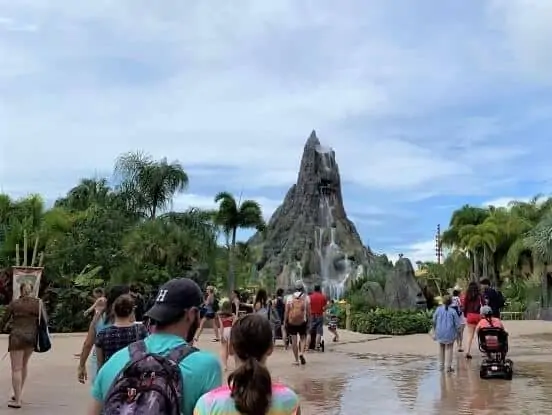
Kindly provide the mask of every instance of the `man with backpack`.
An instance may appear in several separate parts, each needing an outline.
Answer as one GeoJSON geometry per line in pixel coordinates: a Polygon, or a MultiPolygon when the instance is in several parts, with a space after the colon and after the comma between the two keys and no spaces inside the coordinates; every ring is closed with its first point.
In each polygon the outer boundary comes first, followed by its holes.
{"type": "Polygon", "coordinates": [[[222,385],[222,372],[218,357],[213,354],[201,351],[191,346],[195,332],[199,325],[199,308],[203,302],[202,292],[196,283],[186,278],[178,278],[168,282],[160,288],[153,306],[145,315],[155,324],[155,332],[144,340],[136,342],[114,354],[101,368],[95,379],[92,391],[94,402],[89,414],[93,415],[108,414],[113,415],[127,413],[147,415],[192,415],[196,401],[204,394],[222,385]]]}
{"type": "Polygon", "coordinates": [[[480,285],[485,299],[487,303],[492,309],[492,316],[500,319],[500,314],[501,310],[505,305],[505,300],[501,292],[493,288],[488,278],[483,278],[485,279],[480,280],[480,285]]]}
{"type": "Polygon", "coordinates": [[[286,330],[291,338],[292,344],[292,348],[295,359],[295,364],[300,364],[304,365],[306,362],[304,356],[307,346],[306,338],[310,320],[311,312],[309,296],[305,294],[305,288],[301,280],[295,283],[295,292],[288,297],[286,301],[285,314],[286,330]]]}

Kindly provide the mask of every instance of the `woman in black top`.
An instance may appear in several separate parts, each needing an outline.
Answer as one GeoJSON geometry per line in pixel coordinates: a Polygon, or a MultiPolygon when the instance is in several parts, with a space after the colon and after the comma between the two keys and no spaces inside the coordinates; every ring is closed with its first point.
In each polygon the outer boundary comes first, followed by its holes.
{"type": "Polygon", "coordinates": [[[134,301],[131,295],[122,295],[113,303],[114,321],[113,325],[105,328],[98,333],[95,344],[96,348],[98,370],[113,354],[134,342],[144,339],[148,334],[146,327],[142,324],[134,322],[134,301]]]}

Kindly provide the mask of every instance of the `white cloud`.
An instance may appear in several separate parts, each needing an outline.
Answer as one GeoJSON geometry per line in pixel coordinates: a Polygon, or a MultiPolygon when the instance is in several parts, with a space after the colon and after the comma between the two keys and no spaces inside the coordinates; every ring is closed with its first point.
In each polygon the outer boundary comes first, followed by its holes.
{"type": "Polygon", "coordinates": [[[523,70],[529,80],[552,82],[552,24],[552,2],[537,0],[491,0],[489,10],[490,20],[504,37],[503,47],[512,54],[514,64],[523,70]]]}
{"type": "Polygon", "coordinates": [[[398,260],[401,253],[412,262],[413,266],[416,267],[416,262],[419,261],[425,262],[428,261],[436,262],[436,250],[435,239],[430,240],[417,242],[406,247],[404,251],[389,253],[387,254],[388,258],[394,262],[398,260]]]}
{"type": "MultiPolygon", "coordinates": [[[[214,201],[214,196],[206,196],[195,194],[181,194],[174,198],[173,205],[174,210],[178,211],[182,211],[192,207],[203,209],[216,209],[217,205],[214,201]]],[[[254,200],[260,204],[263,212],[263,216],[268,219],[280,204],[280,202],[260,196],[252,196],[242,195],[243,200],[249,199],[254,200]]]]}
{"type": "Polygon", "coordinates": [[[493,206],[496,207],[508,207],[510,203],[510,202],[514,201],[527,202],[532,199],[530,198],[532,197],[500,197],[495,199],[486,201],[487,202],[482,203],[482,206],[485,207],[493,206]]]}
{"type": "MultiPolygon", "coordinates": [[[[111,171],[115,157],[124,151],[143,150],[158,158],[179,159],[190,174],[192,194],[175,199],[177,210],[191,205],[212,206],[211,191],[222,188],[242,189],[262,204],[265,217],[281,202],[269,199],[295,182],[304,142],[314,127],[324,143],[334,147],[344,183],[351,185],[344,197],[347,211],[369,235],[397,235],[414,241],[424,239],[424,218],[436,214],[432,207],[420,208],[423,199],[467,195],[490,199],[505,194],[520,194],[519,183],[550,178],[548,165],[550,109],[550,82],[552,78],[552,4],[544,0],[482,0],[460,10],[445,2],[418,5],[415,15],[396,0],[353,1],[311,0],[238,0],[228,3],[130,0],[86,2],[55,2],[44,0],[0,0],[0,189],[18,195],[38,191],[50,199],[61,195],[81,178],[111,171]],[[408,236],[393,227],[391,216],[413,217],[408,236]]],[[[419,242],[406,249],[404,254],[427,258],[419,242]]],[[[445,204],[463,205],[463,201],[447,200],[445,204]]]]}
{"type": "MultiPolygon", "coordinates": [[[[214,169],[222,165],[236,169],[225,181],[253,187],[288,185],[294,181],[303,143],[312,127],[318,128],[323,140],[335,147],[344,178],[365,187],[409,193],[432,186],[442,192],[453,191],[478,181],[478,166],[504,163],[520,155],[518,147],[491,142],[475,154],[469,145],[452,154],[451,148],[460,141],[448,142],[442,138],[419,144],[390,130],[394,117],[427,117],[452,103],[468,102],[482,93],[478,86],[493,81],[487,67],[489,56],[481,57],[479,46],[453,27],[446,31],[437,17],[456,19],[438,8],[420,11],[419,22],[398,10],[392,2],[310,1],[298,3],[290,0],[261,2],[242,0],[224,5],[196,1],[155,3],[140,1],[92,4],[0,0],[4,15],[3,26],[35,27],[38,32],[0,37],[2,99],[0,103],[0,123],[8,128],[0,139],[6,158],[0,180],[23,188],[45,172],[62,177],[67,170],[108,170],[117,154],[140,147],[158,157],[172,155],[188,166],[214,169]],[[344,129],[344,122],[364,118],[363,126],[357,132],[344,129]],[[23,158],[38,167],[22,173],[15,165],[23,158]],[[423,31],[414,43],[409,40],[422,27],[423,31]],[[406,22],[412,25],[410,34],[401,26],[406,22]],[[390,118],[383,130],[374,126],[390,118]],[[464,87],[467,75],[473,87],[464,87]]],[[[501,132],[501,119],[470,117],[464,132],[460,132],[466,143],[480,142],[501,132]]],[[[466,17],[461,23],[481,43],[491,46],[500,42],[485,20],[480,25],[466,17]]],[[[502,11],[489,15],[515,34],[529,29],[511,22],[516,15],[502,11]]],[[[500,68],[509,56],[492,53],[493,67],[500,68]]],[[[474,12],[483,14],[484,8],[474,8],[474,12]]]]}

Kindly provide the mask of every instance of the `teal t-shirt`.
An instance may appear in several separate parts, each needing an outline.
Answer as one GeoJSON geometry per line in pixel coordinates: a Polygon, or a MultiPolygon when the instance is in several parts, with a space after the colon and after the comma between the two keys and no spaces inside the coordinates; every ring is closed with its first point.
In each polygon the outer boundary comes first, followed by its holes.
{"type": "MultiPolygon", "coordinates": [[[[212,353],[202,351],[198,351],[185,358],[180,364],[184,384],[182,410],[182,415],[192,415],[195,404],[202,395],[222,385],[222,371],[218,357],[212,353]]],[[[103,402],[113,382],[120,372],[129,361],[130,357],[128,348],[124,348],[113,355],[100,369],[92,387],[92,395],[95,400],[103,402]]],[[[170,351],[179,346],[186,343],[182,338],[174,335],[162,333],[153,333],[145,339],[146,347],[149,352],[164,355],[168,355],[170,351]]]]}

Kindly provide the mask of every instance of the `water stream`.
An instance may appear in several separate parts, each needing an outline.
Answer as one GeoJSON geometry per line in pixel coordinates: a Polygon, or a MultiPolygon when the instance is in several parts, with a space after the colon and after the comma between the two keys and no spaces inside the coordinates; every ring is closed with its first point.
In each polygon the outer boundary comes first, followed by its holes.
{"type": "MultiPolygon", "coordinates": [[[[354,264],[342,251],[336,240],[336,226],[334,218],[335,200],[333,192],[327,192],[321,191],[319,207],[319,226],[315,228],[315,251],[319,261],[320,275],[322,281],[323,289],[330,298],[338,299],[342,298],[348,281],[351,277],[355,278],[358,272],[354,268],[354,264]],[[339,267],[336,267],[335,260],[341,260],[342,262],[339,267]],[[340,258],[344,256],[342,260],[340,258]]],[[[329,174],[333,168],[335,163],[332,149],[320,146],[318,146],[316,150],[321,157],[323,170],[329,174]]]]}

